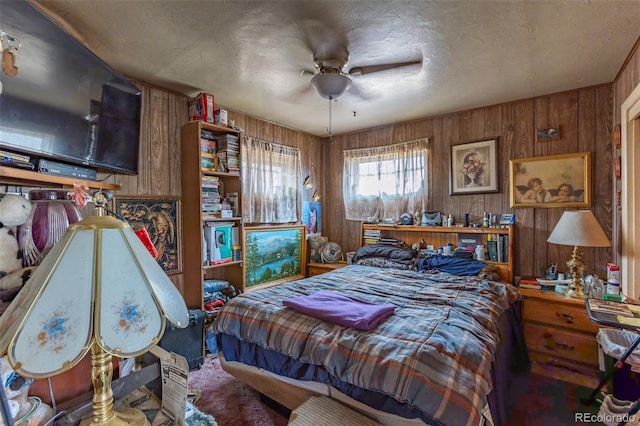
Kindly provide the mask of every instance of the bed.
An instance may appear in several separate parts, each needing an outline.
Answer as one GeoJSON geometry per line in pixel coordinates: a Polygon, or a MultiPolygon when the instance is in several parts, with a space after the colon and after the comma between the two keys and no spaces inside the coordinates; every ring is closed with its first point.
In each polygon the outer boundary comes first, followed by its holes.
{"type": "Polygon", "coordinates": [[[387,425],[411,424],[462,425],[484,424],[488,418],[494,424],[502,424],[506,418],[507,381],[514,366],[525,367],[526,352],[519,319],[519,292],[512,285],[479,277],[454,275],[431,270],[397,269],[386,262],[384,267],[355,264],[316,276],[244,293],[228,302],[214,322],[223,368],[292,410],[311,395],[326,395],[354,408],[387,425]],[[394,305],[396,311],[370,331],[363,331],[321,320],[284,306],[282,302],[296,297],[315,294],[320,291],[336,292],[365,302],[394,305]]]}

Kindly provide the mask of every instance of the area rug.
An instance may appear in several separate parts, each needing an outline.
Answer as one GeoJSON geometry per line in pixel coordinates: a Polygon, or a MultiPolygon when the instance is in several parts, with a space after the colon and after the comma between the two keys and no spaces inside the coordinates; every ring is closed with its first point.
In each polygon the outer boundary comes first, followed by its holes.
{"type": "Polygon", "coordinates": [[[200,370],[192,370],[189,374],[189,389],[197,389],[201,391],[201,395],[194,405],[202,412],[213,416],[219,426],[286,426],[289,420],[261,401],[259,393],[248,386],[237,380],[222,369],[216,356],[208,354],[200,370]]]}

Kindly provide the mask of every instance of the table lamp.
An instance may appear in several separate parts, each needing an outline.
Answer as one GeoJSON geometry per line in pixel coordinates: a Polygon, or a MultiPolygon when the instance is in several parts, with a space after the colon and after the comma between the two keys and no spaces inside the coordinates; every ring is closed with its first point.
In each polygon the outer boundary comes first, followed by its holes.
{"type": "Polygon", "coordinates": [[[595,217],[590,210],[579,210],[575,211],[565,211],[548,238],[546,242],[562,245],[569,245],[574,247],[571,259],[566,263],[572,276],[572,281],[565,296],[575,298],[585,298],[582,290],[581,277],[583,272],[584,266],[579,250],[579,246],[588,247],[608,247],[612,244],[595,217]]]}
{"type": "Polygon", "coordinates": [[[94,390],[92,401],[93,416],[89,422],[95,425],[144,424],[149,422],[140,410],[128,409],[118,412],[113,409],[113,397],[111,382],[113,371],[112,356],[133,357],[143,354],[158,343],[164,332],[167,319],[177,327],[187,327],[189,319],[188,310],[180,293],[142,243],[128,224],[106,214],[107,195],[99,191],[94,197],[97,214],[70,225],[67,230],[43,260],[30,279],[0,318],[0,357],[6,353],[13,370],[25,378],[45,378],[67,371],[83,359],[90,349],[92,369],[91,378],[94,390]]]}

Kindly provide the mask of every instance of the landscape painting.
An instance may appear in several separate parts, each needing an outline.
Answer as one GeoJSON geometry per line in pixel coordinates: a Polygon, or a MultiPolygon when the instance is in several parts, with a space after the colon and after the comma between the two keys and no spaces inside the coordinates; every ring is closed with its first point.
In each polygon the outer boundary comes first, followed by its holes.
{"type": "Polygon", "coordinates": [[[248,290],[277,284],[305,277],[306,242],[304,225],[287,225],[285,226],[273,226],[245,227],[243,234],[244,257],[243,261],[244,281],[244,288],[248,290]]]}

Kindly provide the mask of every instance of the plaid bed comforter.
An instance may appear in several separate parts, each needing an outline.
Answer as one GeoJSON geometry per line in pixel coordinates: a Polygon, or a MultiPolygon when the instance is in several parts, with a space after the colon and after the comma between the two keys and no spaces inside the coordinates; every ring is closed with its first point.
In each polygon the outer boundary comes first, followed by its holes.
{"type": "Polygon", "coordinates": [[[419,408],[427,417],[448,425],[478,425],[491,388],[490,369],[499,340],[498,322],[503,312],[520,296],[515,287],[472,277],[459,277],[446,274],[426,274],[408,270],[386,269],[357,265],[350,265],[328,273],[243,294],[230,300],[220,312],[214,323],[214,333],[223,333],[287,355],[301,362],[321,365],[332,375],[348,383],[393,397],[398,401],[419,408]],[[391,303],[396,306],[395,313],[371,331],[363,331],[322,321],[283,306],[282,300],[313,293],[320,290],[334,291],[372,303],[391,303]]]}

